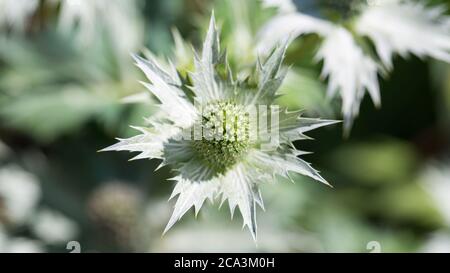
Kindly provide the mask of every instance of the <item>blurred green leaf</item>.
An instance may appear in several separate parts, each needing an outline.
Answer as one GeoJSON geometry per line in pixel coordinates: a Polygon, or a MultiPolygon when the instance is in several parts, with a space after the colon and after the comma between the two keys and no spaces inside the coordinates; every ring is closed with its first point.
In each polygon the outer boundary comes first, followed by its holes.
{"type": "Polygon", "coordinates": [[[400,185],[393,187],[386,188],[374,198],[371,200],[372,208],[372,212],[375,212],[387,220],[403,224],[414,224],[419,227],[433,229],[442,226],[444,222],[442,218],[428,194],[416,183],[408,183],[410,184],[400,185]]]}
{"type": "Polygon", "coordinates": [[[333,154],[331,159],[335,168],[358,183],[372,184],[373,185],[380,184],[408,182],[417,173],[418,160],[418,156],[412,147],[408,143],[395,140],[379,140],[364,143],[360,143],[351,145],[347,145],[339,149],[333,154]]]}
{"type": "Polygon", "coordinates": [[[279,91],[282,96],[277,100],[280,104],[286,106],[290,109],[295,110],[301,109],[306,111],[310,116],[319,116],[323,118],[332,118],[335,116],[332,105],[330,100],[326,98],[326,86],[318,80],[318,75],[311,70],[303,68],[291,68],[287,74],[285,79],[279,91]]]}
{"type": "Polygon", "coordinates": [[[0,103],[0,115],[7,126],[10,126],[33,136],[42,141],[47,142],[52,140],[60,134],[70,132],[80,126],[93,114],[112,102],[106,100],[102,97],[96,96],[77,86],[66,86],[56,92],[29,94],[25,96],[20,96],[6,102],[0,103]]]}

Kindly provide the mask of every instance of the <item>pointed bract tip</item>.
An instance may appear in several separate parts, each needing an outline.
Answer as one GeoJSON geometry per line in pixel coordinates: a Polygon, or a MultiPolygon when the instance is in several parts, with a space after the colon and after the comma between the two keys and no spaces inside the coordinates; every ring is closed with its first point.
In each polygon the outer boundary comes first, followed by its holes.
{"type": "Polygon", "coordinates": [[[253,240],[255,243],[256,245],[257,241],[257,235],[256,230],[251,230],[249,227],[250,231],[250,232],[252,236],[253,240]]]}
{"type": "Polygon", "coordinates": [[[169,229],[166,225],[166,227],[162,233],[161,236],[162,239],[170,229],[170,227],[169,229]]]}
{"type": "Polygon", "coordinates": [[[134,59],[136,58],[134,57],[138,55],[134,52],[129,52],[129,55],[134,59]]]}
{"type": "Polygon", "coordinates": [[[173,219],[171,219],[166,226],[162,234],[163,237],[172,227],[175,223],[177,221],[170,221],[173,219]]]}
{"type": "Polygon", "coordinates": [[[327,186],[332,187],[330,188],[334,188],[328,181],[323,178],[319,181],[321,182],[327,186]]]}
{"type": "Polygon", "coordinates": [[[209,27],[210,31],[212,29],[216,30],[216,26],[215,13],[213,9],[211,12],[210,22],[209,23],[209,27]]]}
{"type": "Polygon", "coordinates": [[[336,123],[341,123],[344,121],[342,120],[332,120],[324,119],[323,121],[327,123],[327,125],[338,124],[336,123]]]}
{"type": "MultiPolygon", "coordinates": [[[[109,146],[96,151],[97,153],[102,152],[116,151],[115,150],[116,146],[119,143],[114,144],[109,146]]],[[[116,140],[120,141],[120,139],[116,138],[116,140]]]]}
{"type": "Polygon", "coordinates": [[[343,134],[343,138],[346,140],[348,140],[350,138],[350,134],[352,129],[352,124],[348,124],[347,122],[344,122],[343,134]]]}
{"type": "Polygon", "coordinates": [[[143,58],[136,53],[130,53],[131,56],[135,62],[136,65],[140,64],[138,63],[141,62],[143,61],[143,58]]]}
{"type": "Polygon", "coordinates": [[[374,100],[374,105],[377,110],[381,109],[381,105],[382,107],[381,102],[380,100],[379,100],[374,100]]]}

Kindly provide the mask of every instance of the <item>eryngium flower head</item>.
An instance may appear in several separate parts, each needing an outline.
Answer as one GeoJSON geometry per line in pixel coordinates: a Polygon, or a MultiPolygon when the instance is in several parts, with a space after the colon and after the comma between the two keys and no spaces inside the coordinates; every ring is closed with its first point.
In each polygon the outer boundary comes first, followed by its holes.
{"type": "Polygon", "coordinates": [[[227,62],[226,55],[220,52],[218,35],[213,16],[200,55],[195,55],[195,71],[185,79],[181,79],[175,68],[164,69],[154,59],[146,60],[135,55],[136,64],[144,72],[151,83],[142,83],[161,101],[160,112],[148,120],[150,127],[135,127],[141,134],[127,139],[119,139],[118,143],[103,150],[106,151],[122,151],[141,152],[134,159],[154,158],[163,159],[162,165],[171,165],[179,174],[174,178],[176,185],[171,197],[179,196],[165,232],[193,206],[197,214],[206,199],[214,200],[220,196],[222,204],[228,199],[231,215],[238,206],[243,218],[244,225],[249,228],[254,239],[256,239],[256,205],[263,207],[263,201],[258,187],[261,182],[273,180],[275,175],[289,177],[289,171],[305,175],[323,183],[328,184],[308,163],[297,157],[303,153],[293,146],[292,141],[308,138],[303,133],[336,121],[305,118],[300,118],[298,112],[280,111],[274,103],[277,89],[281,84],[286,71],[281,70],[281,66],[287,43],[277,47],[263,63],[258,62],[255,76],[241,80],[234,80],[233,74],[227,62]],[[253,114],[257,104],[259,113],[257,127],[253,114]],[[266,112],[260,110],[262,105],[268,106],[266,112]],[[268,130],[261,130],[266,123],[268,130]]]}

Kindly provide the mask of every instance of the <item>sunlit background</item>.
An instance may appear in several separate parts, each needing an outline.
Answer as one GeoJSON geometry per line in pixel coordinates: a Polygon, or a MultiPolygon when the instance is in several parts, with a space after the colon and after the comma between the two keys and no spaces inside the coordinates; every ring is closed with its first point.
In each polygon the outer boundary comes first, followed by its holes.
{"type": "MultiPolygon", "coordinates": [[[[275,13],[274,9],[262,7],[259,1],[219,0],[215,1],[195,0],[108,1],[104,0],[0,0],[0,252],[124,252],[221,251],[244,252],[419,252],[450,252],[450,65],[441,62],[413,57],[394,59],[394,70],[388,75],[380,78],[382,106],[377,110],[367,95],[349,137],[343,137],[341,124],[317,130],[310,134],[315,140],[296,143],[297,147],[315,153],[305,156],[335,188],[329,188],[306,177],[294,176],[295,183],[281,179],[262,187],[266,211],[258,210],[258,245],[254,243],[248,231],[243,229],[240,215],[235,215],[233,221],[225,204],[220,210],[218,203],[206,205],[196,219],[192,210],[163,237],[162,232],[170,216],[175,200],[167,201],[173,186],[167,179],[174,175],[168,166],[153,172],[160,163],[156,160],[129,161],[130,153],[100,153],[96,151],[114,143],[116,136],[126,137],[135,134],[129,125],[141,125],[155,110],[155,101],[139,82],[145,76],[134,66],[130,53],[154,55],[163,60],[170,59],[185,73],[193,68],[191,47],[199,48],[213,8],[221,31],[222,46],[227,49],[232,66],[245,71],[256,62],[254,47],[258,31],[275,13]]],[[[308,116],[342,120],[339,100],[326,98],[326,81],[320,77],[321,64],[312,60],[320,38],[315,35],[305,35],[292,42],[285,63],[291,66],[278,103],[293,110],[303,108],[308,116]]],[[[309,14],[321,14],[321,6],[307,1],[295,1],[305,5],[309,14]]],[[[448,1],[431,1],[443,4],[450,10],[448,1]]]]}

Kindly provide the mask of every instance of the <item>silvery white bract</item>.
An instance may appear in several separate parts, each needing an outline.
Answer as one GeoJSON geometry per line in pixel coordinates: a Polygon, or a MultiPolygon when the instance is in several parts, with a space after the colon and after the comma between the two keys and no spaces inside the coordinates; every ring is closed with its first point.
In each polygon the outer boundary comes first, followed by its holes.
{"type": "Polygon", "coordinates": [[[11,27],[12,29],[20,31],[24,29],[26,21],[35,11],[39,5],[39,0],[0,0],[0,28],[3,26],[11,27]]]}
{"type": "Polygon", "coordinates": [[[444,15],[443,6],[431,7],[419,2],[395,0],[350,1],[346,0],[349,4],[359,4],[357,14],[353,14],[349,25],[337,24],[296,11],[289,7],[295,6],[291,0],[265,0],[266,5],[279,7],[280,14],[269,21],[260,33],[260,39],[258,47],[261,52],[267,52],[281,40],[291,37],[295,37],[308,33],[315,33],[325,38],[316,56],[318,60],[324,60],[322,75],[329,78],[328,95],[333,96],[338,91],[342,99],[342,111],[345,122],[345,128],[348,133],[355,118],[358,114],[361,101],[367,90],[375,105],[380,105],[380,94],[378,80],[378,72],[383,69],[388,70],[392,69],[392,58],[395,53],[404,57],[411,53],[420,57],[429,56],[443,61],[450,62],[450,36],[449,17],[444,15]],[[379,59],[375,59],[357,43],[360,37],[368,37],[373,43],[379,59]]]}
{"type": "Polygon", "coordinates": [[[277,95],[276,91],[281,84],[286,71],[280,69],[287,44],[278,46],[263,63],[258,63],[256,77],[241,81],[235,80],[224,53],[220,52],[218,35],[213,16],[200,54],[195,54],[195,72],[183,79],[173,66],[165,69],[152,58],[148,60],[135,56],[136,64],[146,75],[151,83],[143,83],[160,102],[160,112],[148,120],[150,127],[134,127],[141,133],[128,139],[119,139],[118,143],[107,148],[103,151],[123,151],[140,152],[134,159],[156,158],[164,160],[161,165],[171,165],[179,174],[172,179],[177,182],[171,197],[178,196],[173,213],[166,227],[165,232],[171,228],[192,206],[197,214],[206,199],[213,200],[220,197],[223,204],[227,199],[232,214],[237,206],[243,218],[243,224],[249,228],[256,241],[256,205],[263,207],[263,201],[258,187],[261,182],[273,180],[275,175],[286,177],[292,172],[308,176],[323,183],[328,184],[308,163],[297,157],[305,152],[295,150],[292,141],[306,139],[305,132],[337,122],[328,120],[300,118],[298,113],[277,110],[278,120],[269,124],[269,132],[279,132],[279,144],[275,149],[267,150],[260,149],[261,141],[250,141],[247,136],[250,130],[247,109],[254,105],[272,105],[277,95]],[[198,125],[201,129],[200,138],[191,138],[192,129],[198,125]],[[215,138],[210,138],[209,132],[213,134],[215,138]]]}

